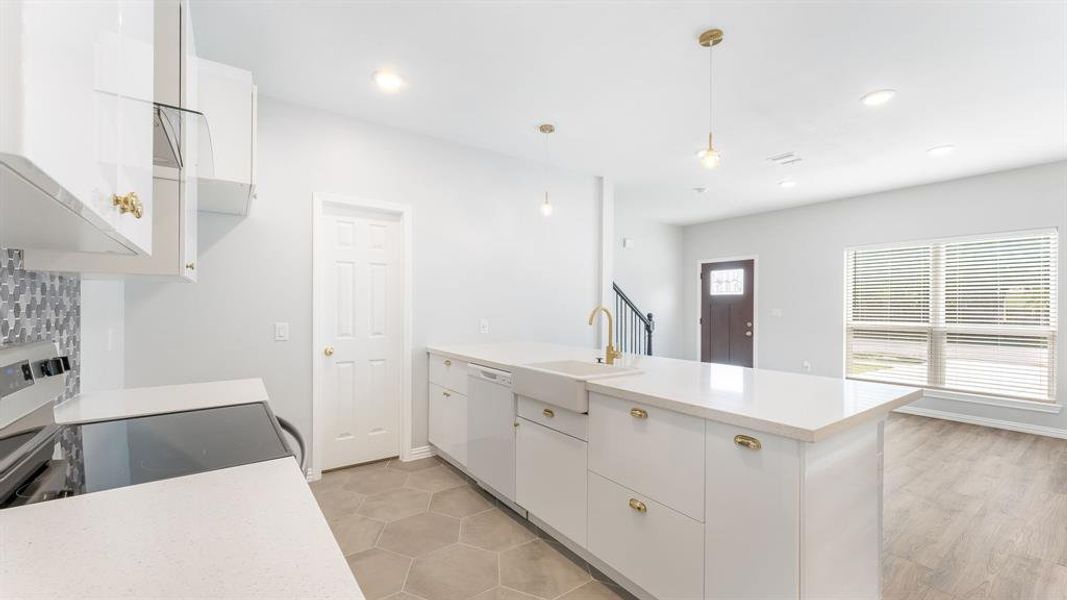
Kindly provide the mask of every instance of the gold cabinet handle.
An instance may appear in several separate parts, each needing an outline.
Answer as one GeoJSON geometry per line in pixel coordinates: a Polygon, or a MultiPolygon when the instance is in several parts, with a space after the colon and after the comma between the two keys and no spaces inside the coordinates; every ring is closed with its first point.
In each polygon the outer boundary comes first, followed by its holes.
{"type": "Polygon", "coordinates": [[[643,513],[647,512],[647,506],[642,502],[634,498],[629,498],[629,504],[630,508],[638,512],[643,513]]]}
{"type": "Polygon", "coordinates": [[[452,361],[447,359],[443,362],[446,367],[450,367],[452,365],[452,361]]]}
{"type": "Polygon", "coordinates": [[[545,417],[550,418],[554,417],[554,412],[552,409],[546,408],[544,409],[543,409],[542,413],[545,417]]]}
{"type": "Polygon", "coordinates": [[[734,442],[736,445],[745,447],[752,450],[757,451],[761,449],[762,445],[759,439],[748,435],[739,434],[734,437],[734,442]]]}
{"type": "Polygon", "coordinates": [[[335,350],[333,346],[329,345],[325,346],[325,347],[323,351],[326,357],[327,356],[331,356],[334,354],[335,350]]]}
{"type": "Polygon", "coordinates": [[[648,415],[647,411],[637,408],[632,408],[630,411],[630,415],[635,418],[640,419],[647,419],[648,415]]]}
{"type": "Polygon", "coordinates": [[[113,205],[118,207],[121,214],[131,213],[135,218],[140,219],[143,215],[143,205],[135,192],[131,192],[123,196],[113,195],[113,205]]]}
{"type": "Polygon", "coordinates": [[[451,393],[447,392],[448,391],[443,391],[442,394],[445,397],[451,397],[451,393]]]}
{"type": "Polygon", "coordinates": [[[195,264],[194,262],[190,262],[185,265],[186,269],[191,271],[196,269],[195,268],[195,264]]]}

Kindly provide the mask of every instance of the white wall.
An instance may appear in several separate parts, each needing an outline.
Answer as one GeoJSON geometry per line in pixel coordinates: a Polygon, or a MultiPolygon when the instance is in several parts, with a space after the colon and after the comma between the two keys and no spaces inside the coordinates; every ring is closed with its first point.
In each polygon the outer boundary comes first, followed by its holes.
{"type": "MultiPolygon", "coordinates": [[[[1063,233],[1067,222],[1067,161],[1003,172],[686,227],[684,232],[686,277],[685,312],[696,317],[698,309],[697,263],[700,259],[758,254],[758,288],[756,334],[758,338],[758,363],[761,368],[800,371],[802,360],[812,361],[814,373],[838,377],[843,375],[844,248],[868,244],[1056,227],[1063,233]],[[775,309],[781,310],[781,317],[771,316],[775,309]]],[[[926,398],[916,407],[1057,429],[1067,435],[1067,413],[1051,414],[926,398]]],[[[1058,400],[1062,405],[1067,399],[1067,351],[1061,347],[1058,354],[1058,400]]],[[[688,331],[687,357],[699,356],[696,325],[688,331]]],[[[1061,240],[1060,283],[1067,282],[1063,274],[1067,259],[1067,240],[1061,240]]],[[[1067,295],[1061,288],[1059,310],[1061,319],[1067,315],[1067,295]]]]}
{"type": "Polygon", "coordinates": [[[83,278],[81,282],[81,359],[80,388],[83,392],[124,388],[125,353],[124,300],[124,283],[120,280],[87,280],[83,278]]]}
{"type": "Polygon", "coordinates": [[[680,226],[665,224],[641,218],[630,203],[647,199],[624,198],[622,191],[617,191],[615,200],[614,255],[614,280],[641,311],[653,313],[655,324],[653,339],[653,351],[654,355],[681,358],[687,354],[683,309],[683,260],[683,230],[680,226]],[[623,248],[622,238],[632,238],[632,248],[623,248]]]}
{"type": "Polygon", "coordinates": [[[311,235],[312,193],[325,192],[411,205],[414,210],[414,446],[426,444],[426,344],[532,340],[592,346],[595,332],[583,321],[599,299],[599,186],[595,176],[550,170],[555,214],[546,220],[539,212],[545,178],[541,165],[263,98],[259,105],[258,194],[246,219],[202,214],[199,221],[198,284],[128,282],[126,292],[127,332],[126,381],[131,386],[262,376],[277,412],[311,436],[311,361],[320,354],[311,349],[311,235]],[[291,342],[272,342],[273,321],[291,322],[291,342]],[[477,333],[480,317],[491,322],[488,336],[477,333]]]}

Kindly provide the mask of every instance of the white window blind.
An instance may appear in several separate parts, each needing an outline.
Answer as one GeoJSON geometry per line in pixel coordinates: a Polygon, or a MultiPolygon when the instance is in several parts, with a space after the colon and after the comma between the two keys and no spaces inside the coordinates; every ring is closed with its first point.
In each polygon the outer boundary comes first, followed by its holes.
{"type": "Polygon", "coordinates": [[[1050,402],[1055,400],[1055,363],[1057,323],[1057,271],[1058,241],[1056,231],[990,236],[847,251],[846,284],[846,371],[849,378],[888,382],[968,393],[1050,402]]]}

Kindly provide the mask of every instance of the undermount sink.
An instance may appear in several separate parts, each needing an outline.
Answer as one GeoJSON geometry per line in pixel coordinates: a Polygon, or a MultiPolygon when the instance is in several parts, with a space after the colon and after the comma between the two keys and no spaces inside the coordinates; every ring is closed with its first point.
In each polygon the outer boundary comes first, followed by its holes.
{"type": "Polygon", "coordinates": [[[528,397],[573,411],[583,413],[588,411],[588,393],[586,389],[586,381],[640,373],[637,368],[621,365],[611,365],[589,361],[564,360],[529,364],[514,367],[512,371],[512,384],[514,394],[528,397]]]}

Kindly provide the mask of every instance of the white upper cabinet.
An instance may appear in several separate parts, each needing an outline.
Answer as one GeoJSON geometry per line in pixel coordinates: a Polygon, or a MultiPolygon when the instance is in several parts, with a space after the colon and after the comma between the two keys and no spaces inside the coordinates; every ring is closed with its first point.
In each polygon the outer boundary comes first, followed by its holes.
{"type": "Polygon", "coordinates": [[[149,255],[152,250],[152,124],[154,4],[137,0],[123,0],[65,3],[6,0],[0,3],[0,246],[149,255]]]}
{"type": "Polygon", "coordinates": [[[254,193],[257,117],[257,90],[251,72],[200,58],[197,62],[198,92],[196,109],[204,114],[210,128],[213,153],[213,173],[199,176],[199,202],[201,211],[243,215],[247,214],[254,193]]]}

